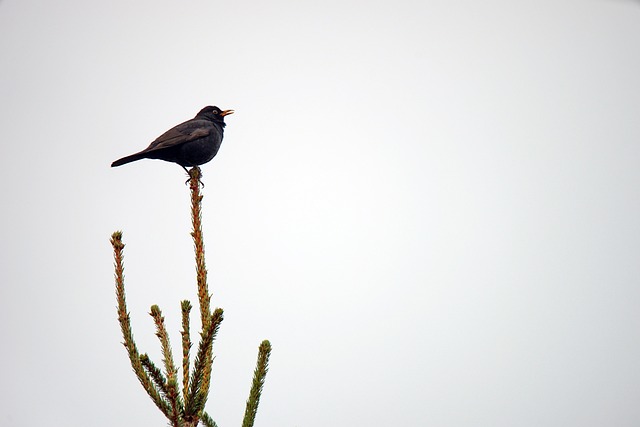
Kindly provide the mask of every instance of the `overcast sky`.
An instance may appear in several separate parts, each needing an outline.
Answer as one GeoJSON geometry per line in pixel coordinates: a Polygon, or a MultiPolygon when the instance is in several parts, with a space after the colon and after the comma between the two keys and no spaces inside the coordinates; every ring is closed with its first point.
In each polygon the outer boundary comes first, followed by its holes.
{"type": "Polygon", "coordinates": [[[328,1],[72,1],[4,0],[0,1],[0,93],[2,225],[0,283],[0,364],[5,371],[0,389],[0,424],[10,426],[161,426],[167,423],[133,375],[117,324],[110,233],[124,230],[127,297],[138,347],[160,364],[161,356],[148,307],[161,305],[178,358],[180,299],[197,302],[186,177],[178,165],[147,159],[112,170],[111,161],[146,147],[157,136],[211,104],[237,113],[228,117],[225,138],[217,157],[204,167],[203,225],[213,305],[226,310],[216,344],[212,389],[206,409],[221,427],[240,425],[260,341],[270,339],[274,350],[255,426],[622,427],[640,426],[640,3],[630,0],[328,1]]]}

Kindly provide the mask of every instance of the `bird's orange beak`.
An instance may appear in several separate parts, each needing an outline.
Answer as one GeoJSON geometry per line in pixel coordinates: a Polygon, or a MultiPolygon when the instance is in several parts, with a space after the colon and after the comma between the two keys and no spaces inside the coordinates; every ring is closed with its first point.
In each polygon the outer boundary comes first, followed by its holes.
{"type": "Polygon", "coordinates": [[[223,116],[229,115],[234,113],[234,110],[225,110],[220,113],[220,116],[225,117],[223,116]]]}

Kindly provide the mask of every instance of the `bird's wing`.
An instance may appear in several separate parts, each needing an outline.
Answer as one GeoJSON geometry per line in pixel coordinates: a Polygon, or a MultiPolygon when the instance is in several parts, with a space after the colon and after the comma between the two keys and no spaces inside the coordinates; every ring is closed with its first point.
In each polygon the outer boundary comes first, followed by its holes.
{"type": "Polygon", "coordinates": [[[158,150],[168,148],[207,136],[215,129],[212,123],[206,120],[190,120],[175,127],[164,133],[151,143],[148,148],[144,150],[145,152],[158,150]]]}

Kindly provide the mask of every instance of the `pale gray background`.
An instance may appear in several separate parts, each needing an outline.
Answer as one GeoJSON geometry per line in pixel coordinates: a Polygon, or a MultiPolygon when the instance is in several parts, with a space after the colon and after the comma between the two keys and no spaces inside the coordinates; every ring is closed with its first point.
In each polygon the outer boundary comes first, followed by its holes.
{"type": "Polygon", "coordinates": [[[116,319],[110,233],[124,229],[128,300],[138,347],[161,360],[148,309],[155,302],[164,310],[176,353],[179,349],[179,300],[196,300],[186,178],[179,166],[146,160],[111,170],[110,161],[146,147],[156,136],[210,104],[234,109],[219,156],[204,167],[204,225],[213,304],[227,310],[217,343],[212,391],[207,408],[221,427],[240,425],[259,342],[267,337],[273,344],[272,362],[258,416],[257,426],[640,426],[640,119],[640,4],[626,0],[444,1],[69,1],[3,0],[0,4],[0,91],[2,225],[0,287],[0,424],[10,426],[165,426],[165,421],[132,375],[116,319]]]}

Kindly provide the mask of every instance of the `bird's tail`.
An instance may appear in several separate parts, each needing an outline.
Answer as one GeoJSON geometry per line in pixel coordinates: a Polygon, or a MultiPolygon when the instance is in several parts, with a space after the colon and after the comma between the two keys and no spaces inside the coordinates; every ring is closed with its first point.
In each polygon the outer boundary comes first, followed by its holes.
{"type": "Polygon", "coordinates": [[[115,161],[111,164],[111,167],[115,167],[119,166],[135,161],[145,158],[145,155],[142,153],[136,153],[122,158],[115,161]]]}

